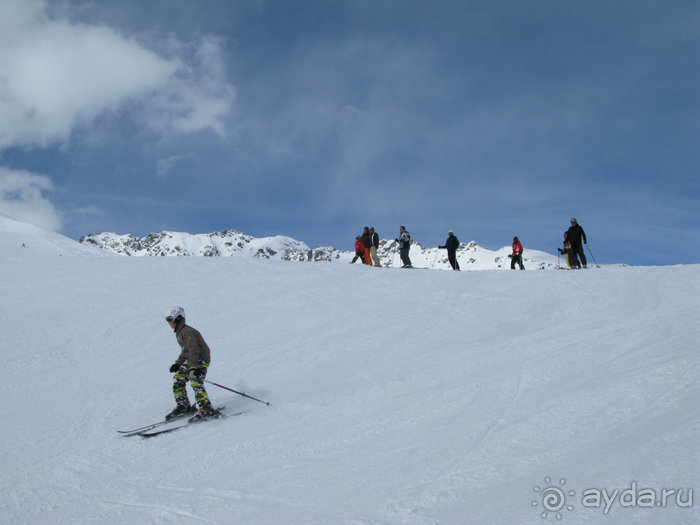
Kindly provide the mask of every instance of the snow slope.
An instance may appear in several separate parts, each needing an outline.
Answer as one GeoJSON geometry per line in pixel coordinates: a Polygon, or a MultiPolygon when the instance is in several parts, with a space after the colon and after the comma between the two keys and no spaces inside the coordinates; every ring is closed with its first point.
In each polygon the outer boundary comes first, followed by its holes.
{"type": "Polygon", "coordinates": [[[0,214],[0,256],[26,257],[51,255],[68,256],[97,256],[102,257],[114,255],[104,250],[85,244],[81,244],[65,236],[39,228],[30,224],[18,221],[0,214]]]}
{"type": "Polygon", "coordinates": [[[700,415],[698,341],[700,334],[698,294],[700,266],[604,268],[577,272],[430,272],[340,264],[315,265],[244,258],[164,257],[3,257],[0,314],[3,323],[0,448],[0,524],[202,524],[340,524],[699,523],[698,503],[689,504],[689,489],[698,489],[700,415]],[[162,316],[167,307],[180,303],[213,350],[209,379],[272,402],[270,408],[209,385],[211,398],[231,411],[248,409],[244,416],[206,423],[149,440],[119,436],[116,431],[157,420],[173,407],[169,367],[178,354],[175,338],[162,316]],[[664,507],[644,508],[642,498],[592,509],[583,491],[682,489],[680,501],[671,497],[664,507]],[[558,509],[546,495],[561,489],[567,504],[558,509]]]}

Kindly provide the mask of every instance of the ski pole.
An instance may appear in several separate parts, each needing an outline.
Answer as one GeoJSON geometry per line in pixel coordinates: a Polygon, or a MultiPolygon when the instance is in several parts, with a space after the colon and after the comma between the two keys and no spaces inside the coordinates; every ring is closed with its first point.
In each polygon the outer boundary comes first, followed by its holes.
{"type": "Polygon", "coordinates": [[[204,382],[214,385],[221,388],[232,392],[242,396],[259,402],[268,405],[266,406],[270,406],[270,403],[256,398],[230,388],[211,381],[205,379],[204,382]]]}
{"type": "Polygon", "coordinates": [[[600,267],[595,258],[590,248],[586,242],[586,245],[588,248],[590,254],[593,260],[597,267],[600,267]]]}

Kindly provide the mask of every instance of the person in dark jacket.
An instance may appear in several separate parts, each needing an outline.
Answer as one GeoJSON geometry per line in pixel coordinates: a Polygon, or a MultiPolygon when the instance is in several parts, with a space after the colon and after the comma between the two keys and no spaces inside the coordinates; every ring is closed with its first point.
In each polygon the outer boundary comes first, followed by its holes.
{"type": "Polygon", "coordinates": [[[184,308],[178,307],[172,307],[166,313],[166,320],[175,333],[181,352],[174,364],[170,368],[170,372],[174,374],[173,392],[177,406],[165,418],[170,419],[196,411],[195,407],[190,404],[187,393],[186,384],[188,380],[195,394],[195,400],[200,410],[189,420],[193,421],[219,416],[219,411],[213,408],[203,383],[210,363],[210,350],[199,331],[186,324],[184,308]]]}
{"type": "Polygon", "coordinates": [[[447,249],[449,262],[453,270],[459,271],[460,269],[459,264],[457,260],[456,252],[458,248],[460,243],[458,238],[454,234],[452,230],[449,230],[447,239],[444,246],[439,246],[438,249],[447,249]]]}
{"type": "Polygon", "coordinates": [[[373,226],[369,228],[370,240],[370,255],[375,267],[381,267],[381,262],[378,256],[377,251],[379,247],[379,238],[378,234],[375,230],[373,226]]]}
{"type": "Polygon", "coordinates": [[[516,235],[513,239],[512,249],[512,253],[509,257],[511,258],[511,269],[515,269],[516,262],[518,264],[521,270],[524,270],[523,262],[522,260],[523,246],[516,235]]]}
{"type": "Polygon", "coordinates": [[[399,238],[395,239],[396,243],[397,241],[401,260],[403,264],[402,268],[412,268],[412,263],[409,256],[409,252],[411,243],[410,233],[406,230],[404,226],[400,226],[399,238]]]}
{"type": "Polygon", "coordinates": [[[587,243],[586,235],[582,227],[577,222],[577,218],[571,218],[571,226],[567,231],[567,238],[571,246],[571,253],[574,261],[578,255],[583,268],[587,268],[587,259],[586,259],[581,241],[585,244],[587,243]]]}
{"type": "Polygon", "coordinates": [[[559,253],[564,256],[568,267],[572,269],[575,268],[580,268],[580,264],[576,256],[572,253],[571,245],[568,239],[568,233],[565,231],[563,235],[564,239],[563,244],[563,248],[558,249],[559,253]]]}

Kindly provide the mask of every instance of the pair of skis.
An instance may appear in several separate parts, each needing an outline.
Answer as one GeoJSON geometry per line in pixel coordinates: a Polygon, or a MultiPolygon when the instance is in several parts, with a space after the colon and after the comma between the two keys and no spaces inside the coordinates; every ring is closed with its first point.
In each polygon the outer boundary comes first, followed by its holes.
{"type": "MultiPolygon", "coordinates": [[[[186,423],[174,427],[170,427],[163,429],[158,428],[183,418],[185,414],[181,416],[163,420],[158,422],[135,429],[118,432],[124,436],[129,436],[138,435],[145,438],[152,437],[177,430],[185,427],[193,423],[201,422],[207,420],[207,418],[199,420],[191,420],[186,423]]],[[[211,381],[203,380],[205,382],[247,398],[261,403],[270,406],[270,403],[220,384],[211,381]]],[[[209,419],[221,419],[244,414],[248,411],[241,411],[231,414],[221,414],[209,419]]],[[[217,409],[220,413],[225,407],[223,406],[217,409]]]]}
{"type": "MultiPolygon", "coordinates": [[[[117,431],[124,436],[133,436],[137,435],[146,438],[148,438],[163,434],[172,432],[183,428],[195,423],[199,423],[207,420],[207,419],[188,421],[182,424],[176,426],[163,429],[158,428],[183,419],[187,415],[183,414],[183,415],[169,419],[164,420],[131,430],[121,430],[117,431]]],[[[241,415],[248,411],[241,411],[230,414],[222,414],[209,419],[221,419],[241,415]]],[[[224,407],[219,407],[217,410],[221,411],[224,407]]]]}

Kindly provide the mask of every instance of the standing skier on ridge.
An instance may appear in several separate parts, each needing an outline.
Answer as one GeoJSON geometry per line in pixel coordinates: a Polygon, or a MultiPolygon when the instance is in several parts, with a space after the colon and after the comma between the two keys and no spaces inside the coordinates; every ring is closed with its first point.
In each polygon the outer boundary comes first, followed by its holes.
{"type": "Polygon", "coordinates": [[[364,258],[364,245],[361,236],[356,236],[355,249],[355,256],[352,260],[350,264],[354,264],[359,258],[365,265],[364,258]]]}
{"type": "Polygon", "coordinates": [[[456,254],[458,248],[460,243],[458,238],[454,234],[453,230],[448,230],[448,237],[444,246],[438,246],[438,249],[447,249],[448,255],[448,260],[453,270],[459,271],[460,269],[456,254]]]}
{"type": "Polygon", "coordinates": [[[363,259],[364,264],[372,266],[372,261],[370,253],[371,243],[371,237],[369,227],[365,225],[361,238],[364,246],[363,259]]]}
{"type": "Polygon", "coordinates": [[[409,256],[409,252],[411,243],[411,238],[409,233],[402,224],[400,227],[399,238],[394,240],[399,243],[399,251],[401,260],[403,264],[402,268],[412,268],[412,264],[409,256]]]}
{"type": "Polygon", "coordinates": [[[175,362],[170,368],[170,372],[174,374],[173,392],[177,406],[165,418],[170,419],[196,411],[195,406],[191,405],[188,398],[186,386],[188,380],[195,394],[195,400],[200,409],[189,421],[196,421],[217,416],[221,413],[213,407],[204,386],[204,382],[210,362],[210,350],[199,331],[186,324],[184,309],[178,306],[169,309],[166,313],[165,319],[176,334],[177,341],[181,348],[181,353],[175,362]]]}
{"type": "Polygon", "coordinates": [[[524,270],[523,261],[522,259],[523,247],[517,236],[513,237],[512,250],[512,254],[508,256],[511,260],[511,269],[515,269],[515,265],[518,264],[521,270],[524,270]]]}
{"type": "Polygon", "coordinates": [[[583,239],[583,244],[587,243],[586,235],[582,227],[577,222],[577,218],[571,218],[571,226],[567,231],[567,237],[571,245],[570,256],[575,262],[577,255],[584,269],[587,268],[587,260],[581,242],[583,239]]]}
{"type": "Polygon", "coordinates": [[[373,226],[369,228],[370,238],[370,243],[371,241],[370,250],[370,255],[375,267],[381,267],[381,262],[378,256],[377,252],[379,245],[379,237],[373,226]]]}

